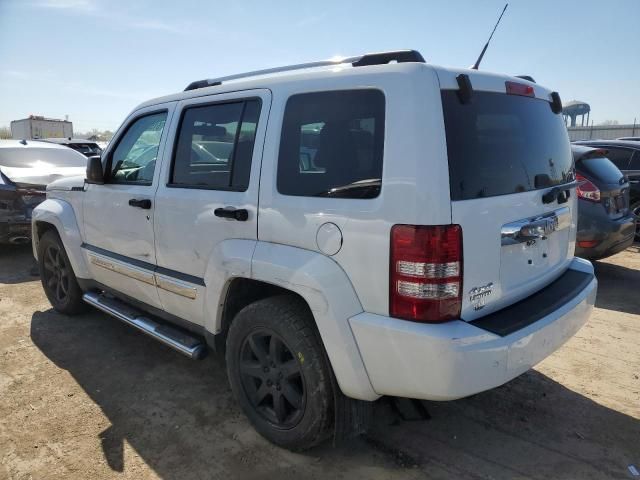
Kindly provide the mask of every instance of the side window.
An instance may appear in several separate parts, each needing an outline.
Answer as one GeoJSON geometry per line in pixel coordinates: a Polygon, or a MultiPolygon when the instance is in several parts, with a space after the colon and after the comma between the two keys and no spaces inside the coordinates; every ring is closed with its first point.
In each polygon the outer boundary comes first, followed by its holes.
{"type": "Polygon", "coordinates": [[[633,151],[628,149],[603,147],[608,150],[607,158],[608,158],[621,170],[625,170],[629,169],[629,164],[633,151]]]}
{"type": "Polygon", "coordinates": [[[188,108],[184,110],[174,153],[173,168],[170,181],[170,186],[245,191],[248,187],[255,136],[260,109],[260,100],[253,100],[208,105],[188,108]]]}
{"type": "Polygon", "coordinates": [[[281,136],[277,175],[277,190],[284,195],[365,199],[378,197],[381,186],[383,157],[385,98],[381,90],[357,90],[322,92],[294,95],[289,98],[286,105],[281,136]]]}
{"type": "Polygon", "coordinates": [[[153,177],[160,140],[167,116],[167,112],[161,112],[138,118],[131,124],[111,155],[109,183],[152,184],[153,177]]]}
{"type": "Polygon", "coordinates": [[[628,168],[631,170],[640,170],[640,150],[635,150],[631,161],[628,168]]]}

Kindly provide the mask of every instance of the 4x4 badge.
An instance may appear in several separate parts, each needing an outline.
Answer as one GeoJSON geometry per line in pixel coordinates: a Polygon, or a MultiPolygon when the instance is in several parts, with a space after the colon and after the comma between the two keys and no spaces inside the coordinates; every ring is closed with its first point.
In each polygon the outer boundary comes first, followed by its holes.
{"type": "Polygon", "coordinates": [[[474,310],[480,310],[485,306],[487,297],[491,296],[493,285],[493,283],[488,283],[487,285],[476,287],[470,290],[469,295],[469,299],[473,306],[474,310]]]}

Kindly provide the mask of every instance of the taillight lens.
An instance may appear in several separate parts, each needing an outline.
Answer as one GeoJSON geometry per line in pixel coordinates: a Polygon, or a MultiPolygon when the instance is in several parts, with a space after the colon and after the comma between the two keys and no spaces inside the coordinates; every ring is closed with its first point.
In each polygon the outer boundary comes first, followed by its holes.
{"type": "Polygon", "coordinates": [[[459,318],[461,307],[462,283],[462,228],[458,225],[428,226],[402,225],[394,225],[391,231],[390,280],[390,315],[394,317],[421,322],[437,323],[459,318]]]}
{"type": "Polygon", "coordinates": [[[578,246],[582,248],[592,248],[598,245],[600,242],[596,240],[592,240],[588,241],[577,241],[578,246]]]}
{"type": "Polygon", "coordinates": [[[507,94],[534,97],[534,91],[533,87],[529,85],[511,81],[506,81],[505,84],[507,94]]]}
{"type": "Polygon", "coordinates": [[[579,198],[590,201],[595,202],[600,202],[601,198],[601,193],[597,186],[580,174],[576,172],[576,179],[579,183],[576,189],[576,192],[579,198]]]}

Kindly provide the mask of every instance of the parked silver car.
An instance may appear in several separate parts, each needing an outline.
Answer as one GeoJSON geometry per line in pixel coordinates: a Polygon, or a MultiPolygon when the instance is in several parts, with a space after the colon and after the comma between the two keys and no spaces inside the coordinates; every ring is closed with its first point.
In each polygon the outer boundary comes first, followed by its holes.
{"type": "Polygon", "coordinates": [[[31,211],[45,199],[46,186],[52,181],[65,177],[76,176],[85,174],[87,160],[85,156],[65,146],[40,141],[12,140],[0,140],[0,244],[25,244],[31,241],[31,211]]]}

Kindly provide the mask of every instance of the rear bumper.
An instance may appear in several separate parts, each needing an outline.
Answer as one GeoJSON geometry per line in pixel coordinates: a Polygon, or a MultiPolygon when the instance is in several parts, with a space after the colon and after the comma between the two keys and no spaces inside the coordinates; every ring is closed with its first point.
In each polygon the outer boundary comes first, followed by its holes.
{"type": "Polygon", "coordinates": [[[499,386],[520,375],[554,352],[578,331],[587,321],[594,305],[597,288],[597,283],[590,262],[575,258],[569,268],[590,274],[591,279],[581,290],[545,316],[521,329],[502,337],[465,321],[460,320],[439,324],[421,324],[368,313],[362,313],[351,318],[350,324],[374,390],[379,394],[431,400],[450,400],[467,396],[499,386]]]}
{"type": "Polygon", "coordinates": [[[609,218],[598,203],[595,208],[591,205],[583,206],[586,202],[580,202],[578,229],[576,237],[576,256],[591,259],[598,259],[608,257],[626,249],[633,244],[635,233],[635,217],[632,213],[615,221],[609,218]],[[580,247],[578,243],[582,241],[595,241],[600,242],[593,247],[588,248],[580,247]]]}

